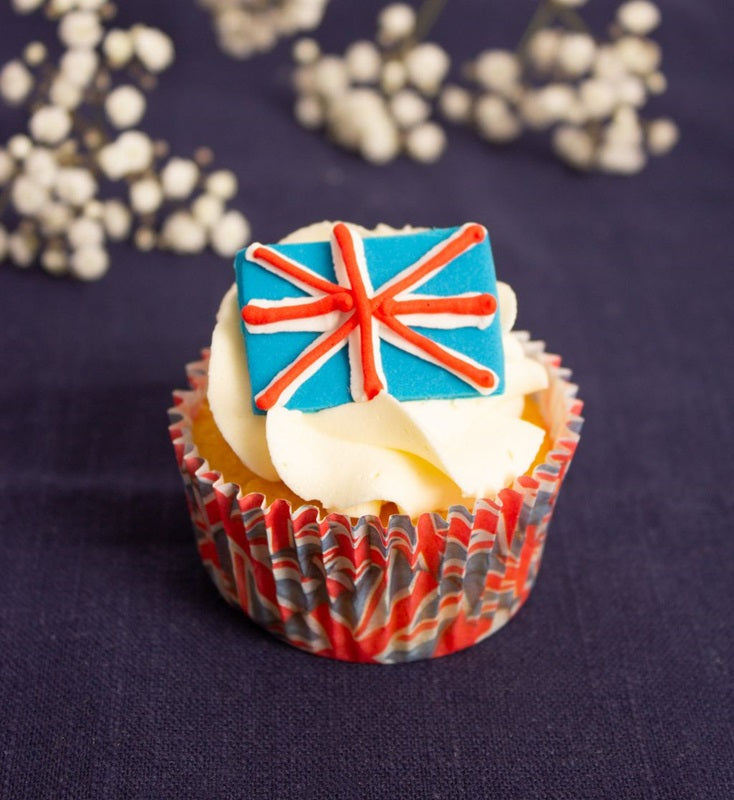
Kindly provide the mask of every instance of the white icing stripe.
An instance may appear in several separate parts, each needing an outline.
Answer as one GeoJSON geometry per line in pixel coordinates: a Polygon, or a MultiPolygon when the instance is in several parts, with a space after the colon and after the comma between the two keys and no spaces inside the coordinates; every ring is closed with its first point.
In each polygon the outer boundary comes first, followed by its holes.
{"type": "Polygon", "coordinates": [[[495,381],[492,387],[482,387],[470,378],[436,359],[428,353],[405,339],[387,327],[383,325],[382,338],[386,341],[404,351],[436,365],[459,378],[474,388],[483,395],[491,395],[496,389],[499,382],[497,374],[492,370],[464,354],[456,351],[445,345],[441,345],[442,350],[469,366],[490,372],[493,376],[495,381]]]}
{"type": "MultiPolygon", "coordinates": [[[[337,352],[347,344],[347,336],[326,351],[297,377],[292,379],[279,395],[275,404],[277,406],[281,406],[288,402],[298,389],[310,378],[337,352]]],[[[334,331],[328,331],[316,339],[306,348],[302,352],[297,361],[307,355],[321,344],[323,340],[332,335],[334,331]]],[[[255,397],[256,403],[262,395],[286,373],[294,364],[289,364],[275,375],[271,382],[260,392],[255,397]]]]}
{"type": "Polygon", "coordinates": [[[261,249],[273,254],[276,257],[307,273],[317,281],[329,281],[301,263],[271,248],[256,242],[247,247],[246,254],[247,259],[259,265],[268,271],[286,280],[306,292],[313,297],[320,298],[325,294],[320,290],[279,269],[276,265],[254,255],[256,250],[261,249]]]}
{"type": "MultiPolygon", "coordinates": [[[[440,242],[417,261],[380,286],[379,292],[381,293],[405,278],[425,263],[432,259],[436,254],[444,250],[451,243],[463,235],[466,231],[474,223],[467,223],[457,230],[454,234],[440,242]]],[[[446,266],[446,262],[441,262],[437,266],[421,279],[417,281],[411,281],[411,289],[417,288],[427,282],[446,266]]],[[[475,246],[479,242],[473,241],[462,251],[462,254],[475,246]]],[[[458,256],[454,256],[451,260],[455,260],[458,256]]],[[[484,230],[486,239],[486,229],[482,228],[484,230]]]]}
{"type": "MultiPolygon", "coordinates": [[[[344,313],[336,310],[311,317],[300,317],[296,319],[276,321],[276,322],[252,324],[245,322],[245,327],[248,332],[255,334],[266,334],[288,332],[323,332],[329,330],[334,330],[348,318],[344,313]]],[[[274,308],[279,309],[302,306],[313,303],[315,299],[321,299],[327,296],[323,294],[318,297],[285,298],[280,300],[262,299],[253,299],[249,301],[248,306],[264,309],[274,308]]]]}
{"type": "MultiPolygon", "coordinates": [[[[465,327],[475,327],[483,330],[490,326],[494,320],[495,313],[483,315],[458,314],[447,312],[445,313],[415,313],[407,314],[395,313],[395,317],[409,327],[422,327],[436,329],[453,329],[465,327]]],[[[437,300],[447,300],[446,296],[440,296],[405,292],[396,296],[394,301],[437,300]]],[[[459,298],[464,299],[469,299],[482,296],[477,292],[468,292],[451,296],[451,299],[459,298]]]]}

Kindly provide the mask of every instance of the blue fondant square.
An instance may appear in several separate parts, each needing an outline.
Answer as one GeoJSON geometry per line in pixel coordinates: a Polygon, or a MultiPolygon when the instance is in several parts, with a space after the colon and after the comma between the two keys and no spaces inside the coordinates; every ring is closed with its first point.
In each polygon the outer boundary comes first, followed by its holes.
{"type": "MultiPolygon", "coordinates": [[[[481,395],[477,389],[441,367],[381,340],[380,351],[388,392],[399,400],[471,397],[481,395]]],[[[460,229],[450,228],[387,236],[366,236],[363,240],[368,273],[375,290],[425,255],[430,250],[460,229]]],[[[252,332],[242,324],[255,413],[265,413],[256,407],[254,397],[267,386],[280,371],[288,367],[320,334],[315,332],[294,331],[271,333],[252,332]]],[[[470,292],[488,293],[497,298],[496,277],[489,239],[486,235],[481,242],[462,253],[412,293],[447,297],[470,292]]],[[[498,383],[492,394],[504,392],[504,362],[499,313],[487,328],[461,327],[452,329],[412,328],[438,343],[468,357],[497,373],[498,383]]],[[[342,347],[312,376],[302,384],[285,405],[289,408],[312,411],[351,402],[348,347],[342,347]]],[[[252,301],[310,297],[307,292],[247,257],[247,250],[237,253],[235,267],[240,310],[252,301]]],[[[301,264],[329,281],[336,283],[330,241],[267,245],[270,249],[301,264]]]]}

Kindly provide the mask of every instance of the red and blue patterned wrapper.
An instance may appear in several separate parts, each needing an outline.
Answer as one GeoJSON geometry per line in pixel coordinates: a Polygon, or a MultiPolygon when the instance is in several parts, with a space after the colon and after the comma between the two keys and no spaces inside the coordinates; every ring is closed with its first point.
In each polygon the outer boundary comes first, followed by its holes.
{"type": "Polygon", "coordinates": [[[223,597],[268,631],[293,645],[314,654],[348,661],[390,664],[442,656],[473,645],[501,628],[524,604],[537,577],[549,525],[558,494],[580,438],[582,404],[559,357],[545,353],[543,343],[523,338],[526,353],[546,365],[550,385],[537,398],[553,442],[544,463],[491,499],[478,499],[473,510],[454,505],[446,516],[426,511],[414,522],[405,515],[393,514],[386,528],[376,517],[364,516],[357,521],[333,512],[320,520],[317,508],[307,505],[293,511],[286,500],[267,498],[258,493],[242,494],[238,485],[229,483],[198,454],[191,425],[206,394],[208,357],[187,367],[190,390],[175,392],[169,430],[184,483],[200,557],[223,597]]]}

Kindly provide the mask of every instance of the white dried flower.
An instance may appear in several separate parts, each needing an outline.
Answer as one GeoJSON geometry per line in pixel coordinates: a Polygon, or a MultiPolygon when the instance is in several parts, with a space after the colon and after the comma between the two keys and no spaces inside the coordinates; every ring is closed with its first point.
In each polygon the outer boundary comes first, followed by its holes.
{"type": "Polygon", "coordinates": [[[38,217],[43,235],[48,236],[56,236],[65,232],[71,223],[73,216],[72,209],[63,202],[51,201],[42,208],[38,217]]]}
{"type": "Polygon", "coordinates": [[[557,58],[558,64],[564,73],[572,77],[579,77],[589,70],[593,63],[596,52],[596,46],[592,37],[584,33],[568,33],[562,37],[558,51],[557,58]]]}
{"type": "Polygon", "coordinates": [[[23,63],[20,60],[16,59],[6,63],[0,72],[0,94],[7,103],[11,105],[19,105],[26,99],[33,87],[34,83],[33,76],[23,63]]]}
{"type": "Polygon", "coordinates": [[[32,115],[29,121],[29,129],[32,136],[36,141],[46,144],[56,144],[67,137],[72,128],[72,118],[66,109],[57,106],[47,105],[40,108],[32,115]]]}
{"type": "Polygon", "coordinates": [[[597,164],[602,171],[610,173],[630,175],[639,172],[644,168],[646,161],[645,152],[637,145],[631,144],[603,143],[597,155],[597,164]]]}
{"type": "Polygon", "coordinates": [[[92,199],[86,203],[83,209],[83,215],[88,218],[98,221],[102,221],[104,210],[104,205],[100,200],[92,199]]]}
{"type": "Polygon", "coordinates": [[[506,95],[512,93],[518,85],[521,75],[521,66],[519,60],[515,54],[505,50],[488,50],[479,54],[474,64],[474,78],[483,87],[506,95]]]}
{"type": "Polygon", "coordinates": [[[641,107],[645,104],[647,97],[646,87],[641,79],[633,75],[629,75],[615,84],[614,87],[616,91],[617,99],[619,103],[637,107],[641,107]]]}
{"type": "Polygon", "coordinates": [[[150,228],[144,227],[135,231],[134,238],[134,243],[137,248],[142,251],[145,252],[152,250],[156,245],[157,241],[155,231],[150,228]]]}
{"type": "Polygon", "coordinates": [[[522,131],[522,125],[505,100],[498,95],[486,94],[477,101],[474,111],[476,123],[480,134],[489,141],[496,143],[505,143],[516,139],[522,131]]]}
{"type": "Polygon", "coordinates": [[[663,155],[669,152],[677,143],[680,135],[678,127],[673,120],[666,118],[660,118],[651,121],[647,127],[647,145],[649,150],[652,155],[663,155]]]}
{"type": "Polygon", "coordinates": [[[99,20],[99,16],[91,11],[81,10],[73,10],[64,15],[59,23],[58,32],[61,41],[69,48],[82,48],[87,49],[94,48],[101,40],[104,32],[99,20]]]}
{"type": "Polygon", "coordinates": [[[102,47],[102,51],[109,66],[115,69],[119,69],[127,65],[133,57],[135,51],[133,37],[128,31],[119,28],[115,28],[108,31],[104,39],[102,47]]]}
{"type": "Polygon", "coordinates": [[[22,174],[13,182],[11,193],[11,200],[14,207],[20,216],[35,216],[42,208],[48,199],[48,190],[34,181],[26,175],[22,174]]]}
{"type": "Polygon", "coordinates": [[[23,161],[33,149],[33,144],[30,138],[23,134],[16,134],[9,139],[7,143],[7,149],[9,154],[17,161],[23,161]]]}
{"type": "Polygon", "coordinates": [[[132,30],[135,53],[145,68],[152,72],[157,73],[161,72],[169,67],[173,61],[175,53],[173,43],[170,37],[158,29],[137,24],[132,30]]]}
{"type": "Polygon", "coordinates": [[[579,94],[580,100],[588,116],[593,119],[602,119],[612,114],[617,102],[617,93],[612,83],[595,78],[591,78],[582,82],[579,87],[579,94]]]}
{"type": "Polygon", "coordinates": [[[295,62],[301,65],[313,64],[319,57],[321,53],[318,43],[313,38],[301,38],[293,45],[292,55],[295,62]]]}
{"type": "Polygon", "coordinates": [[[15,164],[14,160],[6,150],[0,148],[0,187],[5,186],[11,179],[15,171],[15,164]]]}
{"type": "Polygon", "coordinates": [[[637,35],[647,35],[660,25],[661,17],[659,9],[655,4],[646,0],[632,0],[622,4],[617,11],[617,20],[623,29],[637,35]]]}
{"type": "Polygon", "coordinates": [[[58,173],[55,190],[60,199],[76,207],[81,207],[96,195],[97,185],[93,175],[88,169],[81,167],[62,167],[58,173]]]}
{"type": "Polygon", "coordinates": [[[404,57],[404,61],[409,81],[417,88],[425,94],[431,96],[438,92],[450,66],[450,58],[444,49],[432,42],[424,42],[412,48],[404,57]]]}
{"type": "Polygon", "coordinates": [[[566,119],[576,103],[576,98],[575,93],[572,87],[566,84],[560,83],[552,83],[539,90],[540,101],[543,106],[549,120],[553,122],[566,119]]]}
{"type": "Polygon", "coordinates": [[[543,28],[532,35],[527,44],[527,55],[531,63],[537,71],[544,73],[549,72],[556,62],[561,42],[562,34],[560,31],[554,28],[543,28]]]}
{"type": "Polygon", "coordinates": [[[211,173],[206,180],[205,187],[207,192],[226,201],[232,199],[238,191],[238,183],[235,174],[229,170],[218,170],[211,173]]]}
{"type": "Polygon", "coordinates": [[[389,162],[399,154],[401,145],[399,133],[395,125],[386,117],[372,120],[369,127],[362,131],[361,139],[357,148],[363,158],[373,164],[381,165],[389,162]]]}
{"type": "Polygon", "coordinates": [[[97,11],[101,10],[107,1],[108,0],[75,0],[75,3],[78,8],[84,10],[90,10],[97,11]]]}
{"type": "Polygon", "coordinates": [[[552,145],[555,152],[563,161],[576,168],[586,170],[593,166],[595,155],[595,147],[593,137],[586,131],[575,126],[561,125],[553,133],[552,145]]]}
{"type": "Polygon", "coordinates": [[[659,46],[653,41],[632,36],[625,36],[615,42],[615,50],[618,57],[628,70],[638,75],[647,75],[656,71],[661,63],[661,51],[659,46]]]}
{"type": "Polygon", "coordinates": [[[104,203],[102,220],[108,237],[114,241],[120,241],[126,238],[129,234],[132,222],[132,215],[126,205],[119,200],[113,199],[104,203]]]}
{"type": "Polygon", "coordinates": [[[42,5],[45,0],[12,0],[13,10],[20,14],[25,14],[30,13],[38,9],[42,5]]]}
{"type": "Polygon", "coordinates": [[[141,91],[132,85],[122,85],[111,91],[105,99],[105,111],[109,120],[113,126],[119,129],[130,127],[136,125],[145,113],[146,107],[146,100],[141,91]]]}
{"type": "Polygon", "coordinates": [[[66,273],[68,269],[68,259],[66,254],[62,248],[57,246],[49,246],[42,252],[40,261],[42,267],[48,274],[56,276],[62,275],[66,273]]]}
{"type": "Polygon", "coordinates": [[[425,122],[412,129],[407,133],[405,141],[406,152],[415,160],[424,163],[431,163],[439,159],[445,149],[446,139],[443,129],[434,122],[425,122]]]}
{"type": "Polygon", "coordinates": [[[667,88],[667,80],[664,74],[660,72],[655,72],[645,77],[645,83],[649,92],[654,95],[658,95],[664,93],[667,88]]]}
{"type": "Polygon", "coordinates": [[[151,165],[154,155],[153,143],[147,135],[139,131],[132,130],[123,132],[117,140],[101,149],[98,155],[98,160],[101,168],[108,177],[115,180],[124,176],[145,171],[151,165]]]}
{"type": "Polygon", "coordinates": [[[619,80],[626,76],[628,72],[627,68],[621,59],[615,47],[611,45],[605,45],[598,48],[593,67],[593,72],[596,77],[606,80],[613,81],[619,80]]]}
{"type": "Polygon", "coordinates": [[[349,46],[345,52],[345,60],[349,76],[354,82],[374,82],[378,80],[382,64],[382,58],[376,46],[371,41],[356,41],[349,46]]]}
{"type": "Polygon", "coordinates": [[[342,94],[346,91],[349,85],[349,78],[344,60],[336,56],[327,55],[320,59],[314,66],[314,78],[315,86],[319,93],[327,98],[333,98],[342,94]]]}
{"type": "Polygon", "coordinates": [[[73,84],[81,88],[87,87],[94,77],[98,68],[99,58],[96,52],[92,50],[81,48],[75,48],[64,53],[60,61],[60,69],[66,79],[73,84]]]}
{"type": "Polygon", "coordinates": [[[321,127],[324,122],[324,111],[321,103],[317,97],[313,95],[304,95],[298,98],[294,107],[294,114],[297,121],[304,127],[308,129],[315,129],[321,127]]]}
{"type": "Polygon", "coordinates": [[[398,91],[404,87],[407,81],[407,71],[403,63],[395,59],[385,61],[383,65],[380,78],[380,84],[383,91],[387,94],[392,94],[398,91]]]}
{"type": "Polygon", "coordinates": [[[218,197],[211,194],[205,193],[196,198],[192,204],[191,210],[196,220],[209,230],[224,214],[224,202],[218,197]]]}
{"type": "Polygon", "coordinates": [[[389,106],[395,120],[400,128],[405,130],[425,121],[430,115],[430,106],[418,93],[410,89],[404,89],[392,96],[389,102],[389,106]]]}
{"type": "Polygon", "coordinates": [[[17,266],[21,268],[27,268],[33,263],[38,251],[38,243],[35,237],[19,230],[8,236],[7,243],[8,254],[12,262],[17,266]]]}
{"type": "Polygon", "coordinates": [[[130,187],[130,203],[133,210],[139,214],[143,215],[155,212],[160,206],[163,200],[163,192],[159,183],[155,178],[143,178],[134,182],[130,187]]]}
{"type": "Polygon", "coordinates": [[[83,97],[82,89],[77,85],[68,80],[64,73],[59,73],[53,80],[49,92],[49,98],[54,105],[69,110],[74,110],[81,104],[83,97]]]}
{"type": "Polygon", "coordinates": [[[643,141],[643,129],[638,114],[634,108],[627,106],[622,106],[616,110],[611,122],[607,126],[604,133],[604,140],[610,144],[631,145],[640,146],[643,141]]]}
{"type": "Polygon", "coordinates": [[[405,3],[393,3],[382,9],[377,19],[378,29],[377,40],[384,46],[390,46],[398,43],[410,36],[415,29],[416,17],[414,9],[405,3]]]}
{"type": "Polygon", "coordinates": [[[47,50],[45,45],[39,41],[32,41],[25,46],[23,53],[23,57],[26,63],[32,66],[39,66],[47,58],[47,50]]]}
{"type": "Polygon", "coordinates": [[[76,0],[49,0],[47,7],[47,11],[50,17],[56,19],[74,8],[76,4],[76,0]]]}
{"type": "Polygon", "coordinates": [[[58,164],[54,156],[51,151],[45,148],[35,147],[27,157],[24,165],[25,173],[36,183],[48,189],[54,185],[56,180],[58,169],[58,164]]]}
{"type": "Polygon", "coordinates": [[[162,238],[167,247],[178,253],[195,253],[200,252],[205,248],[207,241],[207,231],[191,214],[184,211],[179,211],[174,213],[165,220],[162,231],[162,238]]]}
{"type": "Polygon", "coordinates": [[[161,173],[161,179],[165,196],[174,199],[184,199],[190,196],[198,181],[200,173],[197,164],[192,160],[180,158],[172,158],[166,165],[161,173]]]}
{"type": "Polygon", "coordinates": [[[210,235],[212,247],[217,254],[224,257],[231,257],[246,244],[250,237],[250,227],[248,222],[242,214],[235,210],[231,210],[226,213],[213,225],[210,235]]]}
{"type": "Polygon", "coordinates": [[[101,246],[104,242],[105,236],[103,227],[98,221],[85,217],[79,217],[70,225],[67,235],[68,240],[71,246],[75,249],[92,246],[101,246]]]}
{"type": "Polygon", "coordinates": [[[72,274],[81,280],[90,281],[98,280],[106,273],[109,267],[109,258],[107,252],[101,247],[92,245],[79,248],[72,253],[70,261],[70,269],[72,274]]]}
{"type": "Polygon", "coordinates": [[[467,121],[471,113],[472,105],[472,98],[469,91],[457,85],[448,85],[443,89],[439,99],[439,106],[442,114],[449,120],[456,123],[462,123],[467,121]]]}

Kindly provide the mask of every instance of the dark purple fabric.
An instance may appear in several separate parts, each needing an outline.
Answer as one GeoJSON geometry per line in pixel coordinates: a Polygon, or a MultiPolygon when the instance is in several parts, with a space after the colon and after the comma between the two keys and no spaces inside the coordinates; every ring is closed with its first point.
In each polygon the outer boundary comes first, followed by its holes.
{"type": "MultiPolygon", "coordinates": [[[[204,12],[190,0],[125,0],[118,21],[158,23],[176,38],[178,62],[162,79],[146,124],[182,155],[205,143],[241,177],[240,204],[263,242],[322,217],[447,226],[474,219],[490,227],[500,277],[515,286],[522,324],[562,355],[580,383],[588,419],[577,459],[561,497],[538,582],[525,609],[502,632],[469,651],[438,661],[393,668],[347,665],[305,655],[272,639],[224,604],[199,565],[165,423],[171,389],[184,385],[184,366],[208,341],[219,299],[233,278],[230,264],[210,254],[188,259],[115,247],[113,268],[102,282],[85,286],[3,266],[0,275],[2,365],[0,412],[0,796],[4,798],[349,798],[417,800],[427,798],[724,798],[734,797],[732,707],[733,526],[731,480],[734,379],[732,351],[732,12],[729,0],[669,0],[660,36],[671,90],[655,106],[677,118],[684,135],[677,150],[632,179],[572,175],[548,155],[545,143],[491,150],[467,132],[453,131],[443,161],[427,168],[403,161],[379,170],[337,150],[291,121],[287,46],[240,64],[218,54],[204,12]]],[[[534,4],[453,0],[437,33],[459,61],[487,45],[506,45],[517,37],[534,4]]],[[[376,3],[333,2],[322,33],[330,48],[370,35],[376,3]]],[[[5,59],[45,25],[39,17],[15,18],[5,2],[0,9],[0,46],[5,59]]],[[[0,139],[15,131],[20,115],[1,110],[0,139]]],[[[598,0],[591,10],[600,21],[611,16],[614,2],[598,0]]]]}

